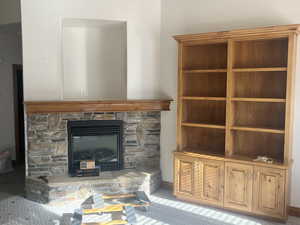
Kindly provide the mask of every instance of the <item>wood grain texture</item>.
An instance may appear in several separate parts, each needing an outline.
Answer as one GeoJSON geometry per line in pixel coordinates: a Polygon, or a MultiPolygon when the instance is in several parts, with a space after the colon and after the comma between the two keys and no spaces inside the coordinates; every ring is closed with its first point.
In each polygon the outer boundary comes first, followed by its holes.
{"type": "Polygon", "coordinates": [[[174,182],[174,192],[177,194],[187,197],[193,197],[195,194],[195,183],[197,182],[197,178],[195,175],[195,171],[197,168],[197,162],[198,160],[194,158],[185,156],[180,156],[175,158],[174,163],[175,161],[174,170],[174,174],[176,174],[174,182]]]}
{"type": "Polygon", "coordinates": [[[183,148],[181,149],[194,149],[194,151],[208,152],[206,153],[208,154],[219,154],[224,156],[225,148],[225,130],[223,129],[204,128],[200,127],[187,126],[183,126],[182,129],[182,144],[183,148]]]}
{"type": "Polygon", "coordinates": [[[201,201],[210,204],[219,206],[223,206],[224,188],[224,162],[220,161],[208,160],[200,160],[198,166],[199,164],[199,177],[197,185],[195,190],[197,197],[199,197],[201,201]]]}
{"type": "Polygon", "coordinates": [[[276,67],[274,68],[281,67],[287,67],[288,45],[288,38],[283,38],[285,39],[279,38],[281,39],[252,40],[246,41],[234,41],[234,53],[233,64],[233,68],[237,69],[240,68],[261,68],[276,67]]]}
{"type": "Polygon", "coordinates": [[[249,165],[254,166],[260,166],[268,168],[286,169],[284,170],[286,170],[292,166],[289,164],[282,163],[278,163],[274,162],[273,164],[266,163],[264,162],[254,161],[254,158],[252,157],[240,155],[225,156],[221,154],[214,154],[210,153],[210,154],[204,151],[200,151],[200,149],[195,149],[192,151],[193,149],[187,149],[190,151],[183,151],[186,149],[182,149],[184,150],[179,152],[174,152],[175,157],[178,156],[187,156],[200,159],[208,159],[222,161],[227,162],[240,163],[249,165]]]}
{"type": "Polygon", "coordinates": [[[181,130],[182,116],[182,101],[184,101],[180,98],[183,96],[183,84],[184,86],[183,79],[183,71],[182,73],[183,67],[183,61],[182,63],[183,55],[183,47],[181,43],[179,43],[178,46],[178,66],[177,85],[177,113],[176,132],[176,144],[177,150],[181,149],[182,147],[182,140],[181,138],[182,134],[181,130]]]}
{"type": "Polygon", "coordinates": [[[200,123],[216,125],[221,125],[225,126],[226,108],[226,102],[224,101],[202,101],[188,100],[184,100],[182,103],[183,111],[182,118],[183,122],[192,123],[200,123]]]}
{"type": "Polygon", "coordinates": [[[285,170],[276,170],[268,168],[260,167],[256,167],[254,171],[255,176],[254,177],[254,183],[253,190],[255,194],[253,196],[253,210],[255,213],[262,214],[270,216],[282,218],[283,217],[287,217],[287,213],[285,210],[285,170]]]}
{"type": "Polygon", "coordinates": [[[223,70],[227,68],[227,43],[225,42],[223,43],[219,43],[207,44],[192,46],[184,46],[182,52],[183,50],[182,57],[183,55],[182,62],[182,66],[183,70],[211,70],[219,69],[223,70]]]}
{"type": "Polygon", "coordinates": [[[253,195],[252,191],[253,179],[252,180],[253,172],[253,168],[252,166],[234,163],[225,163],[225,191],[224,206],[226,207],[250,212],[252,209],[252,195],[253,195]]]}
{"type": "Polygon", "coordinates": [[[225,98],[226,96],[226,72],[224,73],[191,73],[193,74],[186,73],[182,73],[184,74],[183,79],[183,90],[182,92],[183,96],[198,97],[221,97],[225,98]],[[198,87],[201,85],[201,88],[198,87]]]}
{"type": "Polygon", "coordinates": [[[279,163],[283,163],[284,135],[276,133],[268,132],[255,132],[247,130],[248,131],[242,130],[234,131],[233,144],[234,151],[233,154],[234,155],[246,156],[254,159],[258,156],[264,156],[266,155],[272,158],[279,163]]]}
{"type": "Polygon", "coordinates": [[[232,94],[233,77],[232,78],[233,73],[232,70],[234,53],[233,49],[234,47],[233,42],[232,40],[228,40],[228,53],[227,60],[228,58],[227,67],[227,73],[226,102],[226,121],[225,146],[225,151],[226,155],[232,155],[233,151],[232,146],[232,134],[230,131],[230,127],[232,124],[234,114],[232,112],[232,104],[231,100],[232,94]]]}
{"type": "Polygon", "coordinates": [[[233,97],[242,98],[266,98],[275,99],[273,98],[285,99],[286,95],[287,77],[287,72],[274,71],[276,72],[244,72],[234,73],[234,77],[233,82],[234,83],[232,93],[233,91],[233,97]],[[256,84],[254,85],[248,85],[250,84],[256,84]]]}
{"type": "MultiPolygon", "coordinates": [[[[300,208],[291,206],[288,206],[288,214],[289,216],[300,217],[300,208]]],[[[173,190],[174,186],[173,183],[164,181],[162,183],[162,187],[168,190],[173,190]]],[[[198,204],[200,202],[196,200],[195,200],[196,201],[197,201],[198,204]]],[[[223,206],[220,206],[220,208],[223,208],[223,206]]],[[[213,205],[215,206],[214,202],[213,205]]]]}
{"type": "Polygon", "coordinates": [[[256,127],[260,128],[273,129],[284,130],[285,126],[285,104],[281,103],[271,102],[238,102],[236,101],[232,104],[233,108],[233,113],[234,117],[233,126],[256,127]]]}
{"type": "Polygon", "coordinates": [[[134,111],[170,111],[170,104],[172,100],[112,100],[110,101],[51,101],[29,102],[25,102],[27,114],[42,113],[47,113],[70,112],[111,112],[134,111]]]}

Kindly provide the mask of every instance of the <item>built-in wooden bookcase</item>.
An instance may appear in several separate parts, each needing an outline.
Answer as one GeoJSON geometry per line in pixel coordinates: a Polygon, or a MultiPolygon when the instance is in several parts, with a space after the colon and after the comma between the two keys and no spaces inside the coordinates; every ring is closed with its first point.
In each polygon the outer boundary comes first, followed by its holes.
{"type": "MultiPolygon", "coordinates": [[[[296,41],[299,27],[295,25],[232,31],[225,32],[175,36],[179,44],[178,77],[178,121],[177,150],[174,156],[184,155],[201,159],[212,159],[224,161],[226,174],[226,162],[234,162],[233,167],[228,165],[228,173],[234,170],[238,162],[244,164],[246,178],[250,177],[249,173],[253,173],[262,169],[255,169],[254,165],[265,167],[279,166],[287,171],[291,162],[291,137],[293,82],[295,63],[296,41]],[[259,156],[266,156],[274,160],[274,164],[253,161],[259,156]]],[[[229,197],[225,189],[224,205],[234,209],[232,202],[225,204],[229,197]]],[[[252,202],[248,202],[244,209],[252,212],[252,202]]],[[[282,218],[286,216],[284,210],[277,217],[282,218]]],[[[175,174],[179,172],[175,165],[175,174]]],[[[174,160],[181,160],[176,156],[174,160]]],[[[277,207],[274,211],[279,212],[277,207]]],[[[225,174],[225,185],[227,179],[225,174]]],[[[253,213],[258,214],[257,210],[253,213]]]]}

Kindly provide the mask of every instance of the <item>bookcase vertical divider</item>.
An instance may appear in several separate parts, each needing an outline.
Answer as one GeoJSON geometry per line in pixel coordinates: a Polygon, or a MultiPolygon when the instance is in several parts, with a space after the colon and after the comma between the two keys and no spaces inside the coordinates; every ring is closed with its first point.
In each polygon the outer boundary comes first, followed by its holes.
{"type": "Polygon", "coordinates": [[[231,103],[232,91],[232,87],[233,83],[232,80],[232,76],[233,56],[233,40],[228,40],[227,54],[227,84],[226,109],[226,125],[225,144],[225,155],[230,157],[233,153],[232,144],[232,136],[230,128],[231,128],[233,116],[231,103]]]}
{"type": "Polygon", "coordinates": [[[183,106],[181,96],[182,96],[183,86],[183,64],[182,60],[183,56],[182,57],[183,51],[183,44],[179,43],[178,46],[178,81],[177,88],[178,86],[177,101],[177,140],[177,150],[183,149],[182,148],[182,133],[181,129],[182,117],[183,106]]]}

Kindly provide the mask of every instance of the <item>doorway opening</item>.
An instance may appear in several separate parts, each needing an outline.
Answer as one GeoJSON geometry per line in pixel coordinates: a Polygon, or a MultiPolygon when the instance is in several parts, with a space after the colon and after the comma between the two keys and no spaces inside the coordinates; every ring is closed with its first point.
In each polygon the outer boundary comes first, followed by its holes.
{"type": "Polygon", "coordinates": [[[23,67],[22,65],[14,64],[13,67],[13,84],[14,106],[15,128],[15,138],[16,154],[16,158],[15,162],[16,166],[21,166],[25,165],[25,141],[24,120],[24,110],[23,83],[23,67]]]}

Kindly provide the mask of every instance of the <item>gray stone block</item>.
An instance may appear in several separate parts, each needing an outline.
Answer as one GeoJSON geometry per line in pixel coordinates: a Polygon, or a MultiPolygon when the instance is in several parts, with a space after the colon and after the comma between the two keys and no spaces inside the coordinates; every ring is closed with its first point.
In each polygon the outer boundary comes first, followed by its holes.
{"type": "Polygon", "coordinates": [[[144,165],[148,167],[153,166],[159,169],[160,121],[160,112],[108,112],[98,113],[94,113],[61,113],[39,114],[27,115],[26,119],[28,148],[27,147],[28,167],[28,171],[29,176],[54,175],[66,175],[68,171],[67,162],[68,147],[67,136],[67,122],[70,120],[111,120],[118,119],[124,121],[124,135],[123,139],[124,151],[124,168],[135,168],[144,165]]]}

